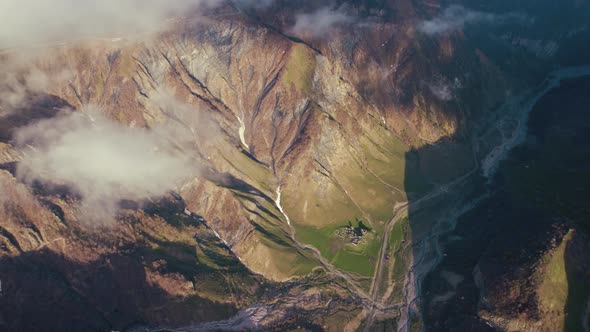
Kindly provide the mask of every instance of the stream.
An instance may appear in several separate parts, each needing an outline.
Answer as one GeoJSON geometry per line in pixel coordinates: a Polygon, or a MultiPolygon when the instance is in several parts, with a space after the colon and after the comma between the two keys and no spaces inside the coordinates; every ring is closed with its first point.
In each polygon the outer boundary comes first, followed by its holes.
{"type": "MultiPolygon", "coordinates": [[[[483,254],[487,255],[484,261],[488,267],[488,272],[494,276],[495,271],[489,267],[494,261],[495,251],[510,250],[519,247],[510,241],[518,241],[520,235],[530,233],[530,239],[538,240],[543,239],[541,234],[551,223],[536,223],[535,217],[527,215],[517,223],[518,209],[512,209],[508,198],[501,199],[491,193],[492,198],[473,204],[456,216],[463,225],[456,230],[454,225],[449,228],[435,227],[443,221],[439,221],[433,228],[434,247],[438,249],[442,246],[444,250],[435,250],[436,258],[419,263],[428,265],[435,261],[430,267],[414,273],[413,279],[420,297],[425,301],[421,312],[428,312],[428,330],[442,331],[458,327],[471,329],[494,330],[493,324],[479,318],[478,311],[481,304],[482,284],[473,283],[473,266],[479,266],[483,254]],[[440,276],[444,269],[455,269],[455,274],[458,270],[469,280],[459,288],[457,295],[445,305],[440,305],[433,302],[428,303],[428,299],[436,298],[448,291],[449,287],[440,276]],[[496,244],[494,238],[509,238],[496,244]],[[505,237],[502,232],[509,230],[510,234],[505,237]],[[424,292],[420,280],[424,280],[424,292]],[[440,241],[445,241],[443,246],[440,241]]],[[[499,110],[503,116],[496,122],[478,140],[491,140],[490,135],[500,133],[501,137],[499,144],[491,148],[482,159],[481,172],[488,180],[488,185],[502,189],[503,183],[497,184],[495,174],[499,170],[501,162],[509,157],[513,149],[523,143],[529,134],[529,116],[540,100],[554,89],[560,87],[563,81],[570,80],[590,75],[590,66],[563,68],[552,72],[540,86],[511,99],[499,110]]],[[[537,243],[531,240],[531,252],[542,248],[542,243],[537,243]]],[[[398,331],[408,331],[410,317],[406,317],[406,321],[398,331]]],[[[501,268],[509,271],[519,265],[515,263],[514,267],[508,266],[501,268]]],[[[422,257],[414,257],[414,261],[420,261],[422,257]]],[[[534,260],[533,255],[527,259],[534,260]]],[[[431,252],[421,255],[427,256],[431,252]]]]}

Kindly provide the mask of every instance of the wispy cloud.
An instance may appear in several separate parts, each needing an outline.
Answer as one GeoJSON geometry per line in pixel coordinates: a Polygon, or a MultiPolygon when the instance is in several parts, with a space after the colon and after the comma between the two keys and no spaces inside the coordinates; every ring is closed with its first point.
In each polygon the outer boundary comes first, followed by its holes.
{"type": "Polygon", "coordinates": [[[346,12],[343,7],[335,9],[331,7],[324,7],[309,13],[297,14],[295,17],[295,23],[291,30],[292,33],[305,35],[309,35],[313,37],[321,37],[328,33],[339,24],[344,24],[354,22],[354,18],[348,14],[346,12]]]}
{"type": "MultiPolygon", "coordinates": [[[[24,157],[17,170],[17,176],[23,181],[29,183],[40,181],[48,185],[66,185],[82,197],[82,209],[88,218],[107,220],[117,211],[119,201],[123,199],[142,200],[162,195],[173,189],[183,181],[198,174],[198,168],[194,161],[174,142],[165,136],[173,130],[152,130],[128,127],[108,119],[99,112],[91,108],[81,112],[68,112],[56,117],[19,129],[15,135],[15,145],[24,152],[24,157]]],[[[182,140],[180,133],[174,140],[182,140]]]]}
{"type": "Polygon", "coordinates": [[[460,80],[456,78],[451,82],[448,78],[440,78],[436,79],[431,82],[426,84],[430,91],[434,96],[440,100],[445,101],[449,101],[454,99],[456,95],[457,90],[462,89],[462,84],[460,80]]]}
{"type": "Polygon", "coordinates": [[[0,116],[10,113],[15,109],[21,106],[26,100],[28,95],[43,91],[48,87],[50,78],[43,72],[34,67],[33,67],[25,71],[20,72],[10,71],[5,71],[0,79],[0,116]]]}
{"type": "Polygon", "coordinates": [[[70,78],[70,74],[67,70],[59,68],[49,72],[40,68],[26,57],[25,53],[18,56],[6,56],[0,60],[0,98],[0,117],[12,113],[14,110],[24,106],[33,95],[47,91],[50,85],[66,81],[70,78]]]}
{"type": "MultiPolygon", "coordinates": [[[[52,43],[90,37],[115,37],[119,35],[135,34],[143,35],[159,31],[164,27],[167,19],[194,15],[205,9],[215,7],[227,2],[223,0],[71,0],[47,0],[37,1],[4,0],[0,2],[0,49],[4,48],[28,46],[38,44],[52,43]]],[[[257,7],[269,5],[273,0],[255,1],[251,0],[234,0],[244,5],[257,7]]]]}
{"type": "Polygon", "coordinates": [[[516,13],[498,14],[488,13],[479,11],[471,10],[459,5],[451,5],[442,12],[439,16],[429,20],[421,22],[418,27],[419,30],[429,35],[435,35],[462,29],[465,25],[470,24],[486,23],[487,24],[505,23],[511,20],[523,20],[527,18],[524,15],[516,13]]]}
{"type": "Polygon", "coordinates": [[[439,99],[443,101],[448,101],[452,100],[454,96],[454,92],[452,86],[447,84],[436,83],[434,84],[429,84],[428,86],[431,92],[439,99]]]}

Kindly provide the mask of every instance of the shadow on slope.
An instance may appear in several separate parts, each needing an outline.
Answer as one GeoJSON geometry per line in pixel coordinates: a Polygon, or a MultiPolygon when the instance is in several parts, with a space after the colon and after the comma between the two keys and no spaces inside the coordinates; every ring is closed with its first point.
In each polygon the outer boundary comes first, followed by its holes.
{"type": "MultiPolygon", "coordinates": [[[[590,117],[586,111],[589,104],[590,78],[564,82],[540,100],[531,113],[528,136],[524,144],[514,149],[507,160],[502,162],[491,184],[485,184],[478,172],[462,184],[456,183],[454,188],[443,188],[448,191],[424,201],[424,195],[409,195],[409,230],[412,241],[413,270],[420,278],[415,282],[422,305],[420,309],[413,306],[414,326],[418,325],[420,313],[427,331],[493,331],[499,328],[507,328],[506,324],[523,324],[530,326],[537,322],[549,330],[579,331],[588,319],[588,302],[590,290],[587,284],[590,261],[588,237],[590,209],[588,211],[590,150],[587,145],[587,134],[590,130],[590,117]],[[442,235],[438,245],[432,234],[442,235]],[[426,269],[434,264],[438,264],[429,274],[426,269]],[[458,213],[463,209],[468,211],[464,214],[458,213]],[[452,229],[456,218],[456,229],[452,229]]],[[[406,167],[406,191],[413,192],[424,186],[420,183],[429,176],[418,167],[406,167]]],[[[450,143],[441,143],[413,153],[421,159],[426,150],[439,149],[444,150],[450,143]]],[[[444,163],[437,163],[434,167],[444,167],[444,163]]]]}
{"type": "MultiPolygon", "coordinates": [[[[41,246],[31,251],[23,251],[18,243],[28,242],[27,230],[40,222],[7,215],[21,223],[21,229],[11,226],[0,235],[16,243],[17,251],[1,248],[4,253],[0,257],[0,330],[13,331],[120,331],[142,326],[174,328],[229,318],[238,313],[238,307],[247,306],[262,294],[265,282],[245,268],[199,217],[186,215],[183,211],[184,204],[173,196],[146,204],[146,214],[134,206],[121,212],[120,219],[114,225],[92,229],[80,227],[75,220],[64,221],[64,213],[59,206],[59,219],[68,224],[67,230],[58,225],[62,237],[45,238],[41,246]]],[[[9,204],[4,209],[18,209],[9,204]]],[[[46,205],[52,201],[39,199],[46,205]]],[[[41,228],[41,234],[47,233],[41,228]]]]}
{"type": "Polygon", "coordinates": [[[67,109],[74,109],[66,101],[58,97],[51,95],[43,94],[41,95],[29,96],[27,102],[22,106],[0,117],[0,142],[8,142],[10,141],[15,130],[21,127],[31,124],[40,120],[51,118],[55,116],[61,111],[67,109]]]}
{"type": "Polygon", "coordinates": [[[0,261],[0,272],[2,283],[2,296],[0,296],[0,325],[4,331],[105,331],[126,329],[136,325],[154,325],[177,326],[214,319],[222,319],[234,314],[237,310],[234,306],[215,302],[195,296],[185,296],[171,295],[152,281],[146,274],[145,263],[135,257],[140,251],[108,255],[92,262],[78,262],[46,249],[34,252],[24,253],[17,257],[3,257],[0,261]]]}

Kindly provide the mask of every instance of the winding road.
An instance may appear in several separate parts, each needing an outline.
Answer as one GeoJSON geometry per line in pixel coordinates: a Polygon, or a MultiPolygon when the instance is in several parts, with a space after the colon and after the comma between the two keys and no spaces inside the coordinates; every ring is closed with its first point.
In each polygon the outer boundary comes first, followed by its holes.
{"type": "MultiPolygon", "coordinates": [[[[296,238],[294,229],[290,222],[286,223],[289,228],[292,241],[301,250],[310,252],[319,263],[332,275],[337,277],[346,282],[348,290],[362,300],[367,316],[363,328],[367,332],[372,326],[378,313],[382,313],[394,310],[403,310],[398,326],[398,331],[405,331],[409,328],[411,319],[410,308],[418,299],[420,295],[420,282],[426,273],[437,265],[443,254],[438,242],[438,238],[442,232],[447,231],[442,227],[440,222],[435,223],[432,233],[417,243],[412,243],[413,246],[420,247],[431,241],[437,257],[424,269],[419,272],[413,270],[424,262],[425,256],[414,257],[406,276],[404,287],[404,298],[400,304],[386,305],[387,291],[380,299],[379,292],[384,273],[385,258],[387,254],[390,236],[395,224],[408,214],[410,210],[416,210],[424,203],[442,195],[452,193],[454,187],[462,183],[481,170],[488,176],[492,175],[495,168],[502,159],[513,147],[517,145],[522,134],[523,126],[518,126],[518,133],[508,136],[508,142],[504,141],[500,143],[501,146],[492,148],[484,158],[483,168],[479,162],[476,141],[486,139],[487,133],[473,139],[473,148],[474,168],[463,175],[445,184],[439,186],[416,201],[404,203],[395,207],[392,218],[387,222],[379,255],[372,282],[368,293],[359,287],[350,275],[336,268],[327,260],[322,255],[318,249],[310,245],[300,243],[296,238]]],[[[520,100],[507,104],[508,114],[501,121],[511,117],[516,118],[526,123],[527,116],[538,98],[552,88],[558,85],[562,78],[581,76],[580,72],[590,73],[590,67],[584,67],[579,71],[567,69],[554,72],[543,84],[539,93],[532,96],[528,95],[524,102],[520,100]]],[[[220,322],[209,323],[207,327],[239,328],[245,322],[251,323],[263,309],[259,305],[242,311],[232,319],[220,322]]],[[[469,209],[477,204],[479,197],[469,204],[451,214],[450,218],[456,218],[469,209]]],[[[206,330],[207,326],[202,325],[183,330],[195,331],[206,330]]],[[[499,124],[497,122],[489,124],[490,128],[499,124]]],[[[281,211],[280,200],[276,207],[281,211]]],[[[284,217],[288,221],[288,216],[284,217]]]]}

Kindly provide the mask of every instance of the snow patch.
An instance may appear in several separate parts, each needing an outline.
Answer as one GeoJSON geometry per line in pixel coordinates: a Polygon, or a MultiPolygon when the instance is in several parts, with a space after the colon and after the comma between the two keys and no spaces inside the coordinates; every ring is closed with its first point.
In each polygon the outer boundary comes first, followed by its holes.
{"type": "MultiPolygon", "coordinates": [[[[229,246],[225,239],[222,238],[218,232],[211,227],[210,226],[208,227],[214,234],[214,235],[228,247],[230,247],[229,246]]],[[[189,216],[191,216],[194,214],[187,208],[186,207],[184,213],[189,216]]],[[[200,219],[201,222],[202,220],[202,218],[198,218],[200,219]]],[[[237,255],[236,256],[237,258],[237,255]]]]}
{"type": "Polygon", "coordinates": [[[279,184],[276,191],[277,197],[275,201],[275,203],[280,212],[282,213],[286,220],[289,226],[290,224],[291,226],[290,220],[288,216],[284,211],[281,204],[281,188],[279,184]]]}
{"type": "Polygon", "coordinates": [[[229,247],[228,243],[221,237],[219,233],[212,228],[211,229],[217,238],[222,241],[225,245],[229,247]]]}
{"type": "Polygon", "coordinates": [[[245,133],[246,129],[245,124],[240,116],[236,116],[240,124],[239,133],[240,140],[243,145],[248,149],[249,149],[249,145],[246,143],[245,138],[245,133]]]}

